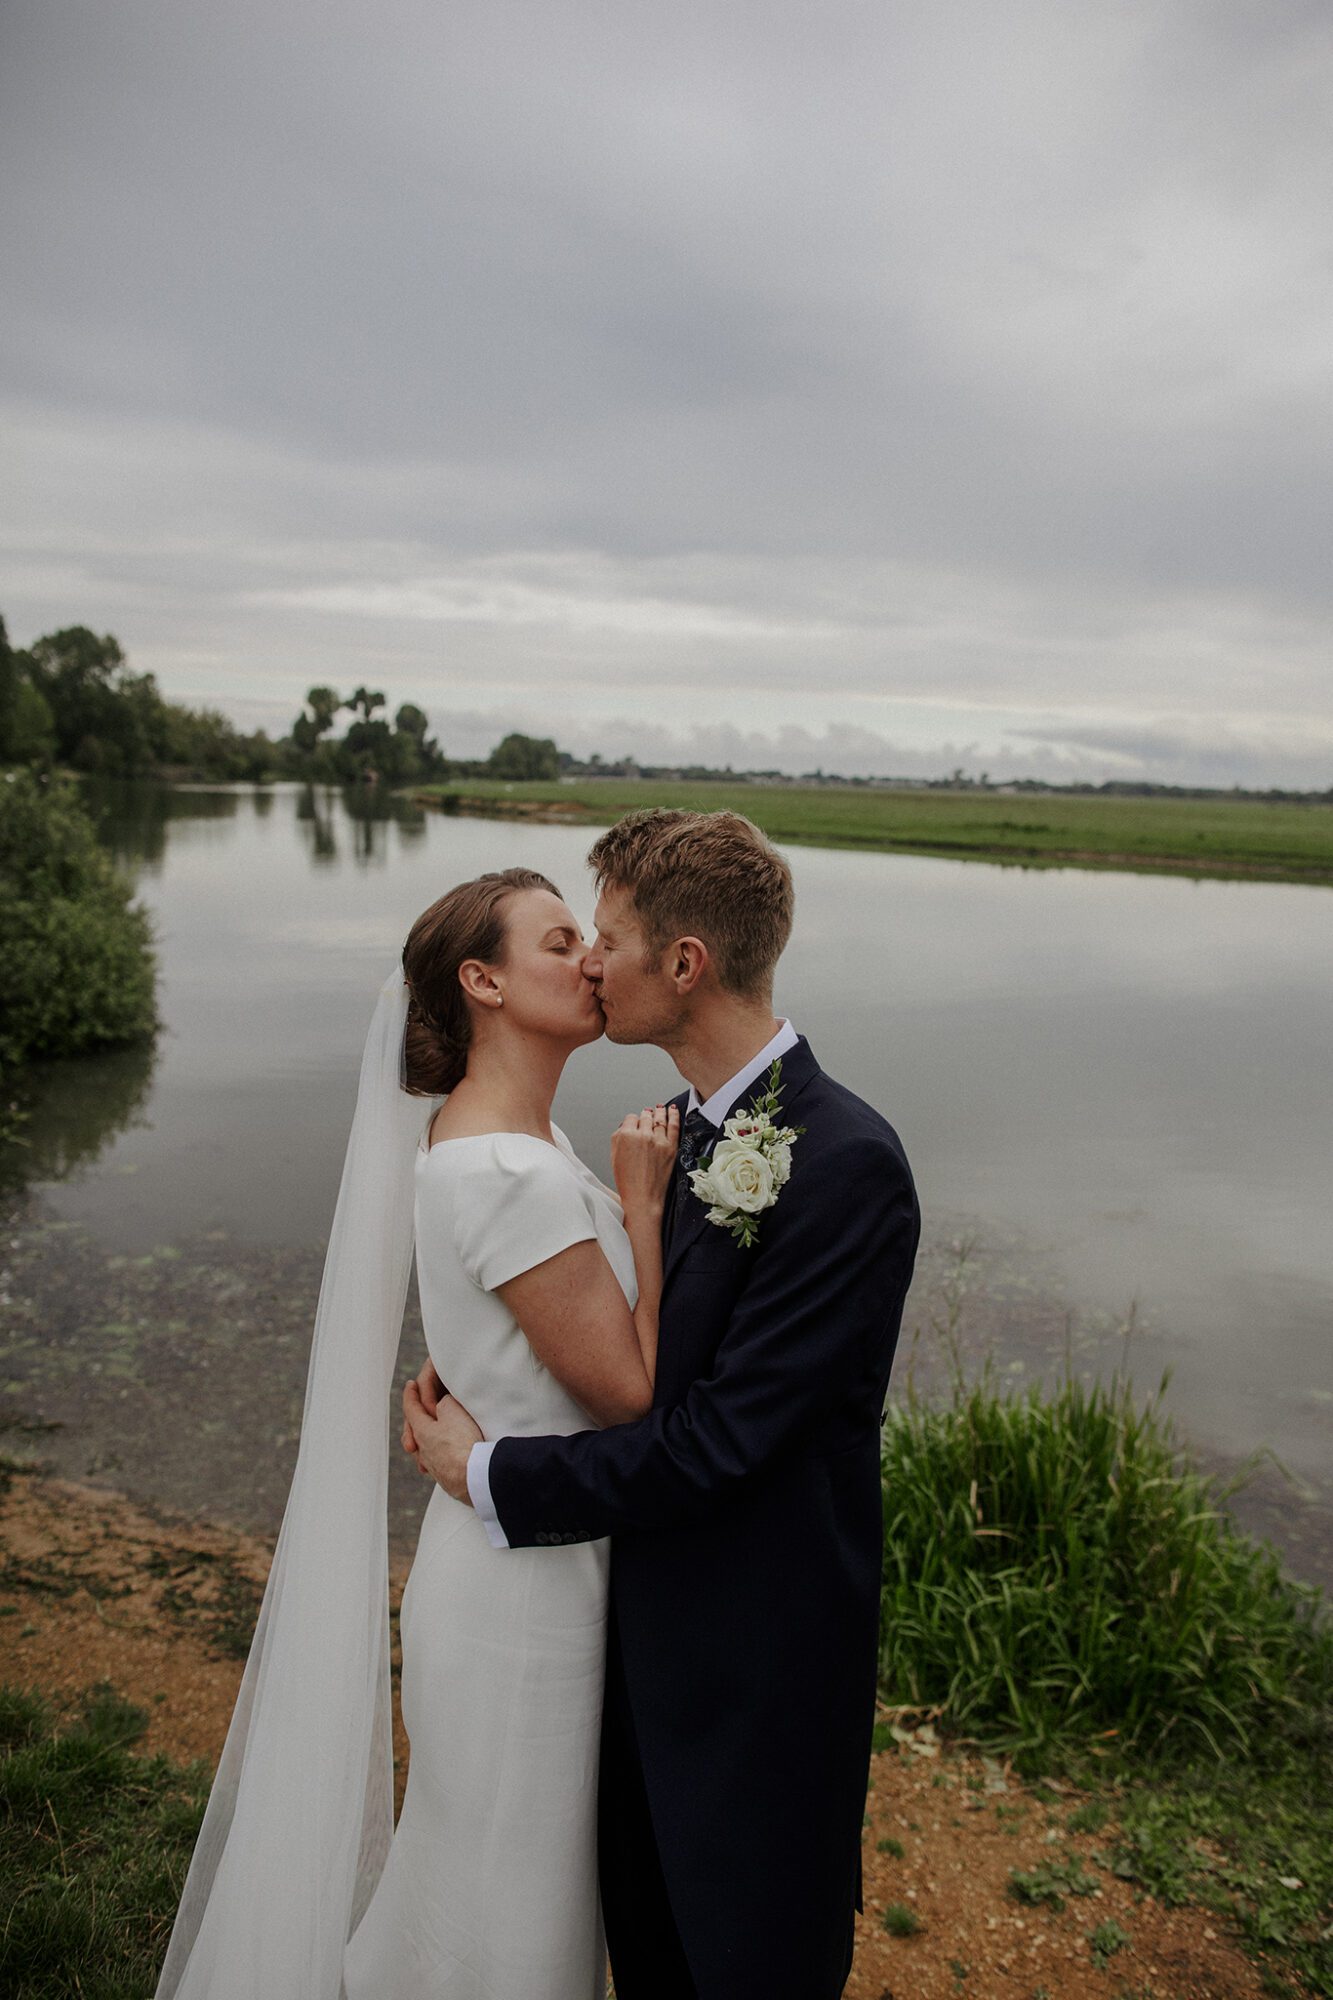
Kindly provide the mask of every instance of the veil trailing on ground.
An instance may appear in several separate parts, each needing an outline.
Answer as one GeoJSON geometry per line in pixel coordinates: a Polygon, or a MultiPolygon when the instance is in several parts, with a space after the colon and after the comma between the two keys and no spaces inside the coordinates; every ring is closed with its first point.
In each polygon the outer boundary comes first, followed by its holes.
{"type": "Polygon", "coordinates": [[[397,967],[381,990],[365,1045],[357,1099],[317,1307],[296,1468],[245,1671],[174,1924],[154,2000],[340,2000],[342,1953],[379,1880],[393,1833],[393,1802],[387,1536],[389,1397],[412,1258],[415,1157],[427,1102],[402,1088],[408,989],[397,967]]]}

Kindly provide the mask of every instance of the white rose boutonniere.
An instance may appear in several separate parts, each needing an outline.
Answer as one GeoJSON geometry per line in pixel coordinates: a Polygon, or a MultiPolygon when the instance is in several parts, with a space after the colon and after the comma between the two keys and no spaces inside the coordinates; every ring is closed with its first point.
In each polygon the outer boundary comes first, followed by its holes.
{"type": "Polygon", "coordinates": [[[791,1147],[804,1129],[779,1125],[781,1058],[773,1062],[765,1091],[748,1110],[725,1121],[722,1136],[707,1159],[689,1175],[692,1192],[708,1205],[708,1221],[728,1229],[741,1247],[753,1247],[758,1238],[760,1212],[774,1205],[791,1172],[791,1147]]]}

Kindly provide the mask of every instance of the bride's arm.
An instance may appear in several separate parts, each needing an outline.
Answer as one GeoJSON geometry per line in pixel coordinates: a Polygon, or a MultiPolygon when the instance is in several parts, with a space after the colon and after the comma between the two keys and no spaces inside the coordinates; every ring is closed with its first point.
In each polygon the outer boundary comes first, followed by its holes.
{"type": "Polygon", "coordinates": [[[660,1107],[626,1119],[612,1139],[612,1159],[638,1278],[638,1300],[633,1312],[606,1256],[594,1240],[578,1242],[494,1288],[513,1313],[535,1355],[599,1426],[627,1422],[645,1414],[652,1406],[663,1273],[661,1238],[663,1207],[678,1144],[679,1116],[675,1109],[660,1107]]]}

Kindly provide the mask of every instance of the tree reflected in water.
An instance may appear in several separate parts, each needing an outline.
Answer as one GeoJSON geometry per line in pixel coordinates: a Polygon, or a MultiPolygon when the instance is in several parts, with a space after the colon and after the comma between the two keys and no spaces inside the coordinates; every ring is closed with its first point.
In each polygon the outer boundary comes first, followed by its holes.
{"type": "Polygon", "coordinates": [[[32,1182],[62,1180],[95,1164],[114,1139],[127,1130],[149,1124],[144,1112],[153,1082],[158,1052],[155,1038],[95,1055],[31,1066],[24,1074],[21,1108],[25,1115],[17,1138],[0,1148],[0,1188],[13,1189],[32,1182]]]}
{"type": "Polygon", "coordinates": [[[312,860],[319,864],[336,863],[341,857],[334,824],[339,805],[351,829],[352,859],[360,867],[383,867],[391,858],[390,828],[397,829],[397,848],[416,844],[427,835],[426,810],[414,800],[372,783],[341,788],[303,786],[297,801],[297,819],[306,838],[312,860]]]}

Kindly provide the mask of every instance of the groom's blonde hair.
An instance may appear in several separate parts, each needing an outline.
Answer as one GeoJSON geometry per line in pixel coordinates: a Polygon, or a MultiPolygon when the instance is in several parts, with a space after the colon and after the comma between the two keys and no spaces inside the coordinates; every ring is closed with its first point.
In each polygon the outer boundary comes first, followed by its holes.
{"type": "Polygon", "coordinates": [[[790,869],[782,856],[754,823],[736,812],[647,808],[629,813],[598,839],[587,856],[599,889],[616,886],[628,891],[654,966],[673,939],[695,935],[708,947],[720,986],[741,997],[765,1000],[771,992],[774,969],[791,933],[794,901],[790,869]]]}

